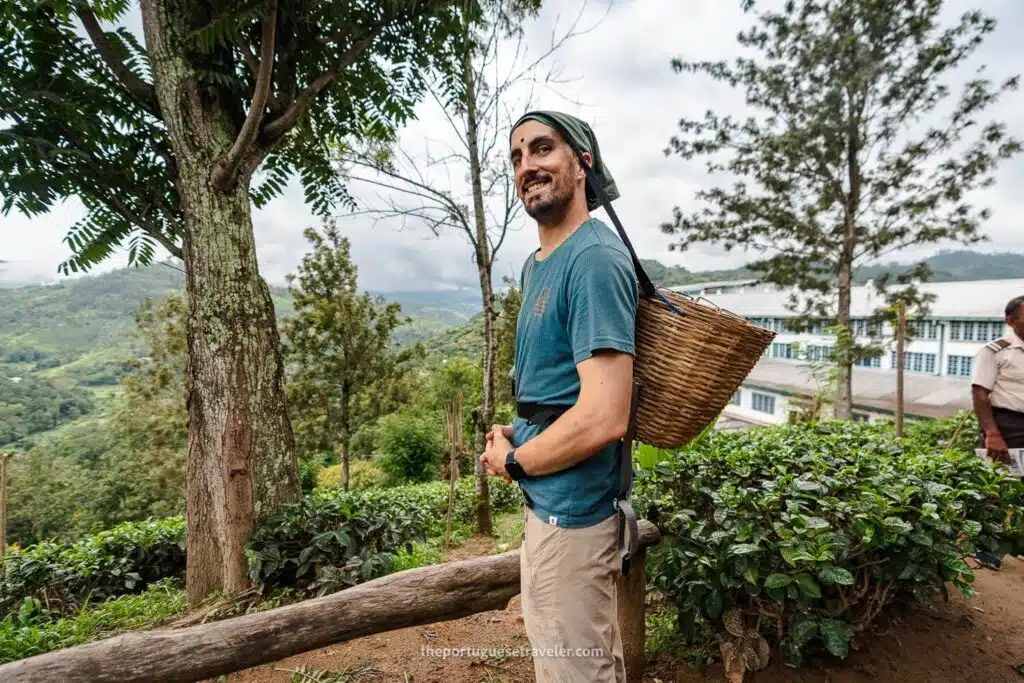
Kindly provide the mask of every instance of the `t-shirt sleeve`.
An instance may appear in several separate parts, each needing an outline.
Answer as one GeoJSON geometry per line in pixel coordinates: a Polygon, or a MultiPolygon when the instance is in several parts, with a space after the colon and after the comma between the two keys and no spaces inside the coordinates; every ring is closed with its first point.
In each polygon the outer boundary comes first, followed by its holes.
{"type": "Polygon", "coordinates": [[[568,311],[568,332],[575,364],[591,357],[596,350],[607,349],[635,354],[635,323],[638,301],[638,289],[632,263],[628,256],[611,246],[599,244],[584,249],[574,260],[569,280],[568,311]]]}
{"type": "Polygon", "coordinates": [[[998,369],[997,360],[994,353],[990,350],[983,346],[976,354],[973,365],[972,380],[972,384],[980,386],[990,391],[994,386],[998,376],[998,369]]]}

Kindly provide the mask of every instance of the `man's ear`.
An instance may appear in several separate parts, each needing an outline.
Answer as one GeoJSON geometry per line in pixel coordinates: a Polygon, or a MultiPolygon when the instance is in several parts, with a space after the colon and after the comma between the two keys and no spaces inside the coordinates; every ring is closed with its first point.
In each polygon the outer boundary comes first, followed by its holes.
{"type": "MultiPolygon", "coordinates": [[[[593,167],[593,160],[592,155],[588,152],[583,152],[582,155],[584,161],[589,167],[593,167]]],[[[581,166],[578,170],[583,178],[587,176],[584,168],[581,166]]],[[[576,165],[579,166],[579,157],[574,156],[576,160],[576,165]]]]}

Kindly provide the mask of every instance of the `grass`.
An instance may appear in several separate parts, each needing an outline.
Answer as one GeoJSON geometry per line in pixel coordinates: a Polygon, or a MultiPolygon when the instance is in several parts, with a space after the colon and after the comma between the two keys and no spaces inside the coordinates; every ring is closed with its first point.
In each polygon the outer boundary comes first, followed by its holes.
{"type": "Polygon", "coordinates": [[[524,526],[523,512],[520,510],[499,514],[494,521],[494,526],[497,537],[497,541],[490,554],[498,554],[519,548],[524,526]]]}
{"type": "Polygon", "coordinates": [[[141,594],[120,596],[95,605],[85,605],[76,616],[52,620],[37,602],[29,602],[18,614],[10,615],[0,622],[0,663],[5,663],[111,636],[120,631],[153,628],[184,611],[184,591],[170,580],[152,585],[141,594]]]}

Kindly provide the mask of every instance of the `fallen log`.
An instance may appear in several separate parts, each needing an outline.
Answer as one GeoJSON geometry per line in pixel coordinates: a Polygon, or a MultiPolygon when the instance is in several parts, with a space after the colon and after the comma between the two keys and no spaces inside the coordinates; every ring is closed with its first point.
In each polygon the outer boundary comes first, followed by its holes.
{"type": "MultiPolygon", "coordinates": [[[[393,574],[325,596],[274,609],[180,629],[133,632],[92,643],[42,654],[0,666],[0,681],[7,683],[151,683],[193,683],[376,633],[461,618],[475,613],[504,608],[520,590],[519,550],[497,555],[422,567],[393,574]]],[[[661,539],[655,526],[641,520],[640,547],[648,547],[661,539]]],[[[636,580],[633,589],[620,595],[620,622],[626,601],[636,602],[636,580]]],[[[645,572],[643,562],[635,563],[630,574],[645,572]]],[[[636,620],[636,605],[627,611],[636,620]]],[[[639,613],[642,626],[642,586],[639,613]]]]}

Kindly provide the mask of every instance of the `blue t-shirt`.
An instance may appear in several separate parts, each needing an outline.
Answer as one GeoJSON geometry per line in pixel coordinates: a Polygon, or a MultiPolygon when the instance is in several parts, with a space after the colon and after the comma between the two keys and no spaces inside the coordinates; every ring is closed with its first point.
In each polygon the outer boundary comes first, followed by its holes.
{"type": "MultiPolygon", "coordinates": [[[[537,261],[534,254],[528,258],[521,276],[522,302],[517,324],[514,371],[517,401],[572,406],[579,396],[580,381],[576,365],[601,348],[635,353],[635,322],[638,300],[638,288],[630,255],[621,241],[602,221],[590,218],[543,260],[537,261]]],[[[518,482],[526,495],[532,500],[534,512],[548,523],[565,527],[592,526],[615,513],[614,502],[620,480],[616,442],[563,471],[518,482]]],[[[517,417],[513,423],[513,446],[518,447],[536,436],[542,428],[517,417]]]]}

